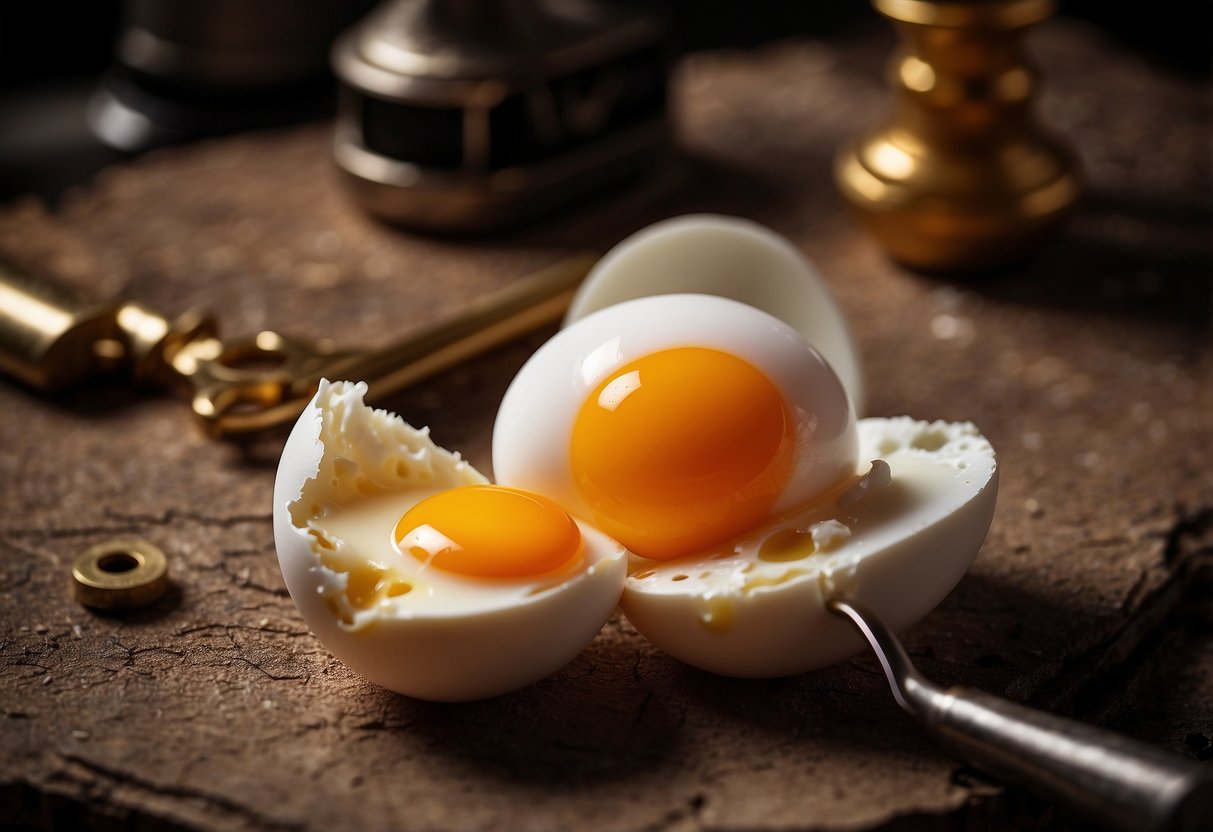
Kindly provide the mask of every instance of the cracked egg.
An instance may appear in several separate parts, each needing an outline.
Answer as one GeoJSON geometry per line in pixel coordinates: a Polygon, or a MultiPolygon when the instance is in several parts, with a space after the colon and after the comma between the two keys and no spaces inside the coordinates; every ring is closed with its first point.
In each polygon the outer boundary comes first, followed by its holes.
{"type": "Polygon", "coordinates": [[[843,382],[792,326],[747,304],[716,296],[671,294],[623,301],[578,319],[544,345],[520,371],[503,399],[494,430],[493,463],[499,482],[550,496],[573,513],[613,536],[632,553],[620,608],[639,632],[670,655],[702,669],[740,677],[771,677],[801,672],[845,658],[863,647],[848,625],[828,613],[824,603],[836,592],[867,604],[898,629],[906,627],[934,608],[961,578],[982,543],[992,518],[997,483],[993,449],[971,424],[868,418],[857,421],[843,382]],[[873,460],[862,475],[859,460],[873,460]]]}
{"type": "Polygon", "coordinates": [[[475,699],[522,687],[558,669],[590,642],[618,605],[640,633],[674,657],[709,671],[748,678],[802,672],[844,658],[863,647],[847,625],[826,613],[827,598],[839,592],[868,605],[897,629],[908,626],[939,604],[968,568],[992,521],[998,471],[991,445],[969,424],[857,417],[858,359],[844,322],[816,273],[787,241],[752,223],[720,217],[688,217],[661,223],[625,241],[603,259],[575,299],[565,326],[523,366],[506,392],[492,432],[496,485],[395,416],[363,406],[364,384],[325,382],[296,425],[283,452],[275,490],[275,537],[285,581],[303,617],[324,644],[351,668],[384,687],[417,697],[444,700],[475,699]]]}
{"type": "Polygon", "coordinates": [[[862,478],[845,480],[841,488],[743,535],[687,557],[661,562],[633,558],[620,607],[637,630],[674,657],[702,669],[739,677],[776,677],[826,666],[861,651],[863,645],[849,625],[827,611],[825,602],[839,594],[875,610],[895,631],[906,628],[930,612],[962,578],[985,537],[994,511],[997,471],[993,449],[970,423],[919,422],[905,417],[893,419],[867,418],[858,421],[860,457],[874,460],[862,478]]]}
{"type": "Polygon", "coordinates": [[[625,552],[618,545],[542,496],[493,486],[464,460],[432,443],[427,431],[414,429],[398,417],[363,405],[366,384],[324,381],[287,440],[276,479],[274,515],[276,549],[287,587],[304,620],[327,648],[350,668],[383,687],[419,698],[450,701],[483,698],[522,687],[548,675],[575,657],[595,636],[617,605],[625,572],[625,552]]]}

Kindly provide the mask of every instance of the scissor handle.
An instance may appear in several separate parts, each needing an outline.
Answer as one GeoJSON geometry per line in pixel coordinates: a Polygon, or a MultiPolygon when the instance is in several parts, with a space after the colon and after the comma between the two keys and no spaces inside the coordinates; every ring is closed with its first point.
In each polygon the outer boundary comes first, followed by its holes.
{"type": "Polygon", "coordinates": [[[226,439],[274,428],[298,416],[324,376],[367,381],[372,396],[385,396],[539,327],[557,321],[566,310],[577,287],[598,258],[593,254],[579,254],[565,259],[476,300],[452,317],[437,321],[384,348],[373,350],[338,349],[331,341],[297,339],[266,330],[248,339],[222,340],[209,317],[190,312],[172,321],[132,301],[93,302],[71,289],[0,260],[0,369],[39,389],[60,390],[104,372],[123,371],[136,378],[176,389],[187,397],[208,436],[226,439]]]}
{"type": "Polygon", "coordinates": [[[435,322],[380,350],[338,350],[331,342],[291,339],[267,330],[247,341],[224,344],[201,342],[188,345],[170,358],[177,375],[189,384],[193,409],[209,435],[217,438],[234,437],[274,427],[297,417],[313,394],[322,377],[367,381],[372,398],[385,396],[537,328],[558,321],[568,308],[575,290],[596,261],[594,254],[572,256],[512,283],[469,304],[458,314],[435,322]]]}
{"type": "Polygon", "coordinates": [[[192,408],[207,434],[215,438],[235,437],[272,428],[298,416],[326,368],[359,353],[337,349],[330,341],[295,339],[270,331],[263,331],[250,338],[227,341],[212,339],[189,342],[167,359],[178,382],[190,399],[192,408]]]}

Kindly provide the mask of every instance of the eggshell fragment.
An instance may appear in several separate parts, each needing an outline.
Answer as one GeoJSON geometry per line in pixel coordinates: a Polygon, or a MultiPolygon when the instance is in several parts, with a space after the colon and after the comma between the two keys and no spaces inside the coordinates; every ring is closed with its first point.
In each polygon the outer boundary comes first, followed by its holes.
{"type": "Polygon", "coordinates": [[[830,363],[842,382],[858,414],[864,413],[864,387],[859,353],[842,314],[824,280],[802,251],[781,235],[760,224],[742,218],[710,214],[696,214],[672,218],[648,226],[615,245],[591,271],[573,299],[565,319],[566,326],[601,309],[627,300],[655,295],[690,293],[717,295],[749,304],[787,322],[830,363]]]}
{"type": "Polygon", "coordinates": [[[849,624],[826,610],[825,603],[835,595],[852,598],[872,609],[897,631],[909,626],[936,607],[966,572],[988,531],[995,505],[998,475],[993,449],[970,423],[920,422],[905,417],[893,419],[868,418],[858,421],[861,458],[886,460],[893,482],[847,505],[812,509],[798,521],[770,526],[743,543],[751,548],[789,524],[801,529],[831,517],[850,528],[850,535],[827,550],[790,563],[756,563],[752,550],[659,563],[634,559],[620,606],[639,632],[667,653],[687,663],[712,672],[741,677],[772,677],[802,672],[837,662],[864,648],[849,624]]]}

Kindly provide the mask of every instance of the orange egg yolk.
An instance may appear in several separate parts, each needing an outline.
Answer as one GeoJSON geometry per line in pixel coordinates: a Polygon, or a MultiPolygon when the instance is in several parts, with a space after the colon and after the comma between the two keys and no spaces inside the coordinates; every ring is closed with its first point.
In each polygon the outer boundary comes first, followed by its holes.
{"type": "Polygon", "coordinates": [[[491,485],[473,485],[442,491],[419,502],[403,515],[396,527],[395,536],[398,546],[407,553],[442,570],[480,578],[516,578],[538,576],[560,569],[579,556],[582,550],[580,530],[568,513],[550,499],[524,491],[491,485]]]}
{"type": "Polygon", "coordinates": [[[654,559],[668,559],[701,551],[750,529],[766,519],[792,473],[796,450],[795,423],[779,390],[763,372],[736,356],[708,348],[685,347],[665,350],[638,359],[616,370],[591,393],[576,417],[571,440],[571,463],[578,490],[594,513],[598,525],[638,555],[654,559]]]}

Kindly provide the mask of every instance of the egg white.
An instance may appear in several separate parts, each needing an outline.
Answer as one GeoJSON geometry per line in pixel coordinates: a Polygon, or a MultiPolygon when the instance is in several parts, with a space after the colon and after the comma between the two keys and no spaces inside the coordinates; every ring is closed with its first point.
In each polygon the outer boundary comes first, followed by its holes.
{"type": "Polygon", "coordinates": [[[988,531],[995,505],[998,471],[993,448],[971,423],[920,422],[904,417],[893,419],[868,418],[858,421],[861,457],[888,462],[892,482],[842,507],[833,499],[815,504],[703,554],[660,563],[634,557],[620,607],[640,633],[671,656],[705,670],[737,677],[772,677],[793,674],[832,664],[864,649],[850,625],[827,611],[825,603],[836,594],[863,602],[897,631],[911,625],[937,606],[966,572],[988,531]],[[763,540],[786,528],[807,529],[816,523],[833,520],[847,526],[849,537],[829,541],[828,549],[794,561],[768,562],[756,557],[763,540]]]}
{"type": "Polygon", "coordinates": [[[788,324],[749,305],[711,295],[666,295],[626,301],[588,315],[559,332],[528,359],[506,391],[493,428],[493,467],[499,483],[544,494],[581,518],[595,517],[578,490],[570,461],[570,443],[575,420],[586,399],[602,380],[632,361],[661,350],[689,346],[714,349],[741,358],[765,374],[779,390],[797,422],[798,440],[802,442],[791,477],[772,511],[777,512],[805,502],[856,472],[858,446],[853,407],[837,376],[823,358],[788,324]]]}
{"type": "Polygon", "coordinates": [[[447,701],[483,698],[525,686],[553,672],[576,656],[595,636],[617,606],[626,569],[625,549],[580,521],[584,557],[576,569],[535,579],[478,579],[441,571],[399,552],[392,542],[396,521],[417,501],[443,489],[487,482],[468,462],[434,444],[425,430],[414,429],[397,416],[364,406],[365,383],[324,382],[297,422],[284,448],[275,484],[274,511],[275,543],[286,586],[308,626],[338,659],[376,684],[414,697],[447,701]],[[364,610],[352,605],[346,591],[349,574],[323,564],[326,551],[387,566],[411,589],[364,610]]]}

